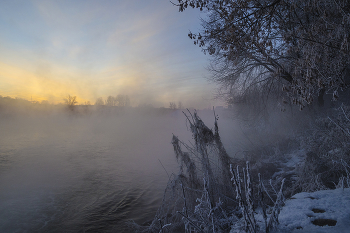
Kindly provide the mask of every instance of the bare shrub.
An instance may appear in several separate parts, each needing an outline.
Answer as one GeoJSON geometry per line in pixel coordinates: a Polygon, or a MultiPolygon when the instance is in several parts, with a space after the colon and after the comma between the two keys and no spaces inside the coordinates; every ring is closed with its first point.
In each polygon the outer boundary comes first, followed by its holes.
{"type": "Polygon", "coordinates": [[[189,112],[185,115],[188,120],[193,137],[194,143],[189,145],[183,142],[173,135],[172,142],[175,154],[180,166],[179,175],[172,174],[164,193],[163,201],[152,223],[148,226],[140,226],[132,223],[133,230],[139,232],[228,232],[236,230],[247,232],[270,232],[278,223],[278,215],[283,199],[282,191],[283,181],[280,191],[275,193],[276,201],[272,199],[260,178],[254,182],[251,178],[249,164],[247,163],[241,174],[238,167],[236,173],[229,169],[231,163],[243,164],[241,160],[235,160],[229,157],[221,141],[215,112],[214,130],[209,129],[203,122],[196,112],[189,112]],[[266,226],[259,226],[255,219],[257,204],[262,207],[266,226]],[[271,205],[267,204],[264,192],[269,197],[271,205]],[[260,187],[256,193],[253,192],[254,187],[260,187]]]}
{"type": "Polygon", "coordinates": [[[233,232],[246,232],[253,233],[264,232],[268,233],[273,231],[279,223],[278,218],[280,211],[284,202],[284,197],[282,192],[284,184],[284,179],[282,180],[280,189],[278,193],[276,191],[276,199],[274,202],[265,187],[262,181],[260,174],[258,174],[259,178],[258,191],[256,195],[254,195],[253,190],[253,184],[251,178],[249,162],[246,162],[246,167],[242,169],[241,173],[238,165],[236,171],[230,165],[230,170],[232,175],[231,179],[236,189],[236,196],[242,216],[242,218],[233,225],[233,232]],[[256,216],[261,214],[264,220],[264,225],[259,225],[256,216]],[[265,193],[270,198],[273,204],[272,207],[268,206],[265,199],[265,193]],[[258,201],[258,206],[261,210],[261,213],[256,213],[254,206],[254,201],[258,201]],[[270,214],[268,214],[268,209],[270,209],[270,214]]]}
{"type": "Polygon", "coordinates": [[[302,143],[303,148],[308,151],[304,163],[298,169],[298,174],[299,178],[296,187],[296,191],[308,191],[308,192],[325,189],[334,189],[340,181],[348,177],[348,164],[350,160],[350,122],[349,118],[350,114],[350,107],[343,105],[336,109],[328,116],[319,117],[316,121],[308,135],[303,138],[302,143]]]}

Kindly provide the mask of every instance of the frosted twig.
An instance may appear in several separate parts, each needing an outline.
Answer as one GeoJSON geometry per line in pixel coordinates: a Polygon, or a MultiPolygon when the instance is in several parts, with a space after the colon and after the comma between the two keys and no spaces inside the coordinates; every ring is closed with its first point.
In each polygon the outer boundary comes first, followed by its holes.
{"type": "Polygon", "coordinates": [[[187,217],[188,215],[187,210],[187,206],[185,193],[184,188],[182,184],[182,181],[181,184],[180,183],[182,189],[184,202],[185,208],[184,206],[185,209],[185,213],[187,217]]]}
{"type": "Polygon", "coordinates": [[[340,107],[346,119],[350,122],[350,120],[345,112],[345,111],[342,106],[340,107]]]}
{"type": "Polygon", "coordinates": [[[267,227],[266,232],[267,233],[271,232],[276,226],[279,222],[278,220],[278,216],[280,212],[281,205],[283,201],[283,192],[282,192],[285,180],[284,178],[282,181],[282,182],[276,201],[271,214],[270,217],[269,222],[267,227]]]}
{"type": "Polygon", "coordinates": [[[192,223],[194,222],[190,220],[192,219],[190,219],[184,215],[184,214],[179,211],[176,212],[178,213],[188,220],[191,225],[195,227],[198,231],[204,233],[195,223],[192,223]]]}
{"type": "Polygon", "coordinates": [[[272,181],[270,178],[269,183],[275,193],[276,197],[278,194],[273,185],[272,186],[272,181]]]}
{"type": "Polygon", "coordinates": [[[271,201],[274,202],[272,198],[269,194],[264,184],[262,183],[264,182],[261,183],[263,188],[265,192],[268,196],[271,201]]]}
{"type": "Polygon", "coordinates": [[[262,189],[263,189],[263,184],[262,182],[260,173],[258,174],[259,184],[258,188],[259,202],[260,207],[261,205],[262,211],[262,212],[265,224],[265,229],[267,229],[267,218],[266,207],[264,201],[264,193],[262,189]]]}
{"type": "Polygon", "coordinates": [[[158,160],[162,166],[166,173],[168,177],[169,180],[170,178],[170,177],[167,171],[160,160],[159,158],[158,160]]]}
{"type": "Polygon", "coordinates": [[[350,136],[350,133],[348,129],[346,130],[335,122],[329,117],[327,118],[332,122],[338,127],[346,134],[348,135],[346,136],[350,136]]]}

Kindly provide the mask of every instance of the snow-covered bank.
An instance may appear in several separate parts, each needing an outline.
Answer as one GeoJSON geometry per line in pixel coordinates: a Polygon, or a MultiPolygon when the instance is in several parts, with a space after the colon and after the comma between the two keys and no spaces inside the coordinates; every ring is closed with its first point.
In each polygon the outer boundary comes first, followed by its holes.
{"type": "Polygon", "coordinates": [[[343,189],[325,190],[309,193],[304,192],[296,194],[290,199],[285,201],[285,205],[282,209],[278,219],[280,223],[277,232],[284,233],[290,232],[325,233],[341,233],[350,232],[350,188],[343,189]]]}

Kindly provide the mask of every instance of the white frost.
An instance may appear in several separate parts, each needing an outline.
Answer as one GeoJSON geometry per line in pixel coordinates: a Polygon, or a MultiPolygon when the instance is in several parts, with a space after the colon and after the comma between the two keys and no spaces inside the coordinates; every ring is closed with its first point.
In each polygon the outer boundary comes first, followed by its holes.
{"type": "Polygon", "coordinates": [[[277,232],[283,233],[288,232],[295,232],[302,233],[300,232],[317,233],[341,233],[350,232],[350,188],[345,188],[347,189],[325,190],[309,193],[299,193],[295,195],[290,199],[285,202],[285,206],[283,207],[279,216],[279,220],[280,224],[277,232]],[[322,226],[315,225],[311,222],[317,219],[328,219],[336,221],[336,226],[331,226],[326,225],[322,226]]]}

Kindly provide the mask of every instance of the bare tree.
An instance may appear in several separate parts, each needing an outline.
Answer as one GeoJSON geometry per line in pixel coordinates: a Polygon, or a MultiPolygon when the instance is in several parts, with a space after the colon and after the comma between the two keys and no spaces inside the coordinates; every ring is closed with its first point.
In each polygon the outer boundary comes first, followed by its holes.
{"type": "Polygon", "coordinates": [[[176,103],[174,102],[170,102],[169,104],[169,108],[174,110],[177,109],[176,103]]]}
{"type": "Polygon", "coordinates": [[[184,109],[184,107],[181,101],[179,101],[178,104],[178,109],[184,109]]]}
{"type": "Polygon", "coordinates": [[[64,97],[64,103],[67,105],[70,110],[74,110],[75,104],[77,104],[78,103],[76,99],[76,96],[72,96],[68,95],[65,99],[64,97]]]}
{"type": "Polygon", "coordinates": [[[130,99],[128,95],[122,95],[120,94],[115,97],[116,106],[122,107],[126,107],[130,106],[130,99]]]}
{"type": "Polygon", "coordinates": [[[109,106],[115,106],[116,100],[113,96],[108,96],[106,101],[105,102],[106,105],[109,106]]]}
{"type": "Polygon", "coordinates": [[[248,95],[257,90],[266,96],[277,90],[283,89],[292,102],[302,108],[318,97],[319,103],[322,104],[324,92],[332,94],[334,99],[338,98],[338,92],[346,88],[350,78],[346,76],[350,61],[350,57],[348,39],[350,35],[350,2],[346,0],[256,0],[178,0],[178,5],[180,12],[189,7],[207,11],[207,19],[202,21],[203,30],[196,34],[190,32],[188,36],[198,45],[202,48],[203,52],[212,55],[214,59],[211,65],[211,71],[213,71],[213,80],[219,84],[223,95],[234,100],[248,95]]]}
{"type": "Polygon", "coordinates": [[[124,101],[124,105],[125,107],[129,107],[131,104],[131,103],[130,99],[128,95],[125,95],[124,101]]]}
{"type": "Polygon", "coordinates": [[[104,102],[102,97],[100,97],[96,100],[95,104],[96,106],[100,106],[104,105],[104,102]]]}

